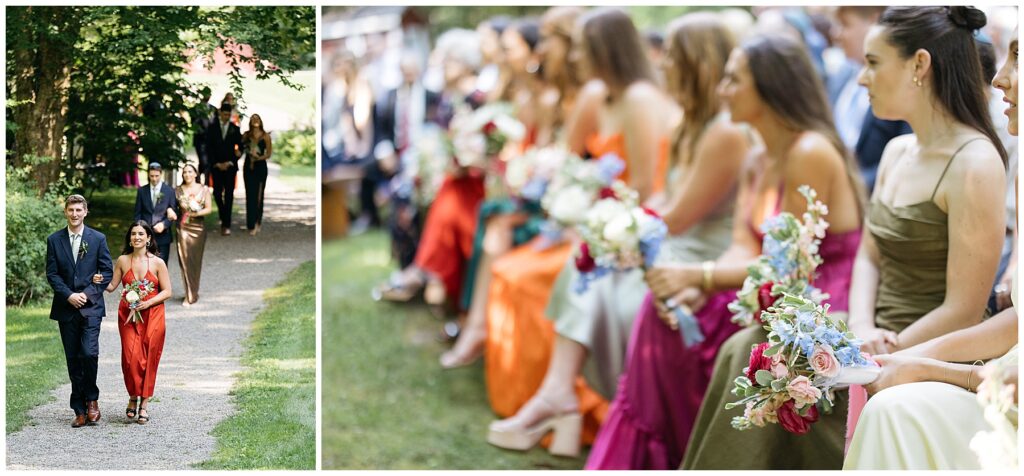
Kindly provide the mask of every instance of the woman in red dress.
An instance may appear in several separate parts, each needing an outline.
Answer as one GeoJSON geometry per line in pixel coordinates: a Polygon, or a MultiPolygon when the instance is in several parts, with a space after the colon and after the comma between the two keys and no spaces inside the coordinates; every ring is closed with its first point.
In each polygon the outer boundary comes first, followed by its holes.
{"type": "Polygon", "coordinates": [[[165,338],[165,316],[164,301],[170,298],[172,294],[170,279],[166,263],[159,257],[151,226],[142,220],[131,225],[126,235],[123,251],[115,263],[112,280],[105,291],[113,292],[119,283],[127,289],[134,283],[146,281],[152,285],[152,291],[139,294],[135,309],[131,309],[129,302],[123,295],[118,308],[118,325],[122,346],[121,364],[126,388],[130,397],[125,416],[130,420],[137,419],[138,424],[145,424],[150,420],[146,405],[153,395],[158,367],[165,338]]]}

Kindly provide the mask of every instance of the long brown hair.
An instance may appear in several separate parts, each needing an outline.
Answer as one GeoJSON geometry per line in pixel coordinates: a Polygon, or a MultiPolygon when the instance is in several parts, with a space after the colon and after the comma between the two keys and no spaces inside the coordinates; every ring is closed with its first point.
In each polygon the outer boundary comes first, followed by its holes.
{"type": "Polygon", "coordinates": [[[671,161],[674,166],[679,159],[678,149],[684,142],[688,144],[690,161],[692,160],[699,137],[721,109],[722,102],[717,92],[717,86],[723,76],[728,57],[735,45],[732,35],[716,13],[701,12],[682,16],[670,24],[666,36],[666,53],[673,63],[673,68],[682,73],[680,89],[688,99],[682,106],[684,110],[684,119],[677,130],[671,145],[671,161]]]}
{"type": "Polygon", "coordinates": [[[856,195],[859,210],[863,212],[867,194],[857,164],[838,135],[822,81],[817,73],[803,44],[779,34],[755,36],[743,42],[739,47],[745,54],[759,97],[789,129],[804,131],[814,131],[826,137],[844,160],[848,180],[856,195]]]}
{"type": "Polygon", "coordinates": [[[883,14],[879,23],[886,28],[888,43],[894,46],[905,60],[921,49],[928,51],[931,57],[932,84],[936,101],[955,119],[987,136],[999,153],[1005,168],[1008,162],[1008,155],[994,128],[984,93],[988,87],[983,78],[982,66],[973,33],[984,26],[987,21],[985,14],[977,9],[965,6],[945,7],[890,7],[883,14]]]}
{"type": "MultiPolygon", "coordinates": [[[[547,10],[541,18],[542,32],[548,27],[554,35],[566,41],[568,47],[566,51],[567,57],[572,45],[572,31],[576,21],[584,12],[584,8],[577,6],[554,6],[547,10]]],[[[581,83],[577,69],[567,62],[566,66],[563,68],[564,74],[551,78],[544,78],[558,89],[560,97],[564,98],[573,95],[581,83]]]]}
{"type": "Polygon", "coordinates": [[[630,17],[624,11],[614,8],[599,8],[585,14],[580,18],[583,28],[582,49],[594,71],[595,75],[604,81],[611,92],[620,93],[635,82],[645,80],[656,85],[656,80],[642,41],[630,17]]]}

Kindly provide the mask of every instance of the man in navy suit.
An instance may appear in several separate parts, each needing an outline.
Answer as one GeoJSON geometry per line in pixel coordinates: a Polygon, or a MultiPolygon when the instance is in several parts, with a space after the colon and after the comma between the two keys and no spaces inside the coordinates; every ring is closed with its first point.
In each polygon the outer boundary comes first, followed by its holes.
{"type": "Polygon", "coordinates": [[[105,235],[84,225],[84,219],[88,213],[87,202],[81,195],[71,195],[66,199],[64,212],[69,226],[51,234],[47,239],[46,270],[47,278],[54,295],[51,306],[50,318],[58,322],[72,388],[70,404],[76,415],[71,427],[77,428],[97,423],[101,416],[98,404],[99,390],[96,384],[99,349],[100,324],[106,312],[102,294],[112,278],[113,269],[105,235]],[[103,276],[102,282],[94,285],[92,278],[95,273],[103,276]]]}
{"type": "Polygon", "coordinates": [[[153,227],[154,234],[160,256],[166,263],[169,259],[170,246],[172,239],[171,222],[178,219],[174,211],[177,207],[176,197],[172,188],[162,181],[162,168],[159,163],[151,162],[148,169],[148,185],[138,188],[135,204],[134,219],[145,221],[153,227]]]}

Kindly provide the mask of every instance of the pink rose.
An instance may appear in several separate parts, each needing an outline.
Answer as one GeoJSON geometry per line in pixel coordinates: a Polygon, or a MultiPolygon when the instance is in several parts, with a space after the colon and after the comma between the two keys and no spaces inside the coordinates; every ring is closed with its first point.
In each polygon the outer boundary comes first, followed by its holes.
{"type": "Polygon", "coordinates": [[[790,397],[795,401],[797,406],[801,408],[808,405],[814,405],[822,396],[820,389],[816,388],[806,376],[800,376],[793,379],[788,383],[786,388],[790,397]]]}
{"type": "Polygon", "coordinates": [[[582,243],[580,247],[580,255],[576,257],[575,264],[578,270],[584,273],[593,271],[596,267],[595,259],[590,255],[588,246],[586,243],[582,243]]]}
{"type": "Polygon", "coordinates": [[[778,351],[776,354],[771,356],[771,376],[777,379],[790,375],[790,367],[785,366],[785,355],[778,351]]]}
{"type": "Polygon", "coordinates": [[[795,402],[792,400],[787,400],[776,412],[776,414],[780,425],[788,432],[800,435],[808,432],[810,428],[810,424],[818,421],[818,412],[815,406],[808,407],[805,415],[801,416],[795,408],[795,402]]]}
{"type": "Polygon", "coordinates": [[[748,402],[744,412],[744,416],[749,419],[752,424],[759,427],[763,427],[769,423],[777,423],[776,407],[773,405],[771,400],[757,407],[756,408],[754,402],[748,402]]]}
{"type": "Polygon", "coordinates": [[[810,359],[810,364],[815,373],[826,378],[834,378],[840,373],[840,365],[836,358],[832,349],[827,347],[816,345],[810,359]]]}
{"type": "Polygon", "coordinates": [[[759,370],[770,370],[771,366],[771,358],[763,356],[763,352],[769,348],[769,343],[765,342],[752,348],[749,360],[749,364],[746,370],[746,376],[754,386],[760,386],[756,380],[756,372],[759,370]]]}

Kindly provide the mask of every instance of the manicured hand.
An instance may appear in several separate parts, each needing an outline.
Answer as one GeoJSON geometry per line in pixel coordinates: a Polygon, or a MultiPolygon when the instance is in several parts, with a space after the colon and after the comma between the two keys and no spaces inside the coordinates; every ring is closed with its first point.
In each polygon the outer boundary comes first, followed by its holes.
{"type": "Polygon", "coordinates": [[[1006,309],[1012,305],[1011,296],[1012,276],[1006,276],[1013,273],[1004,273],[1004,276],[996,287],[996,292],[995,296],[996,302],[996,308],[997,312],[1006,309]]]}
{"type": "Polygon", "coordinates": [[[165,229],[164,224],[161,222],[154,225],[153,229],[155,233],[163,233],[165,229]]]}
{"type": "Polygon", "coordinates": [[[930,359],[895,354],[873,355],[874,360],[881,366],[881,373],[878,379],[864,387],[868,393],[873,395],[887,388],[898,385],[923,381],[925,374],[924,370],[930,359]]]}
{"type": "Polygon", "coordinates": [[[666,299],[673,296],[682,290],[689,287],[696,287],[700,285],[701,275],[700,269],[687,265],[682,266],[664,267],[657,267],[650,270],[645,274],[645,279],[651,291],[660,299],[666,299]]]}
{"type": "Polygon", "coordinates": [[[675,307],[684,306],[688,307],[690,312],[695,312],[700,310],[706,304],[706,297],[700,289],[693,287],[689,287],[684,289],[669,299],[665,300],[657,299],[655,303],[659,318],[667,325],[675,331],[678,327],[678,319],[673,311],[674,310],[668,306],[672,303],[675,307]]]}
{"type": "Polygon", "coordinates": [[[150,308],[153,304],[150,300],[145,300],[141,302],[140,302],[136,309],[140,311],[150,308]]]}
{"type": "Polygon", "coordinates": [[[172,221],[176,221],[178,217],[176,213],[173,209],[169,208],[167,210],[167,216],[168,220],[172,221]]]}
{"type": "Polygon", "coordinates": [[[94,284],[98,284],[102,283],[103,277],[102,275],[97,273],[93,275],[92,281],[94,284]]]}
{"type": "Polygon", "coordinates": [[[879,328],[859,329],[853,328],[852,330],[856,336],[865,342],[861,345],[861,350],[872,355],[888,354],[898,350],[898,335],[894,332],[879,328]]]}

